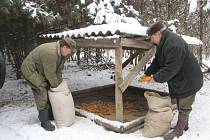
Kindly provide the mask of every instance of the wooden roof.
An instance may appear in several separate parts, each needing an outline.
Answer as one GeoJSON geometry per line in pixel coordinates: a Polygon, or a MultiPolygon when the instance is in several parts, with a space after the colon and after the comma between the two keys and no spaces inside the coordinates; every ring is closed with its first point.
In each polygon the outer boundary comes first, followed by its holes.
{"type": "Polygon", "coordinates": [[[145,38],[141,37],[125,38],[121,37],[119,38],[110,38],[112,39],[105,38],[101,38],[96,40],[92,39],[75,39],[76,43],[77,41],[77,46],[80,48],[98,48],[113,49],[122,46],[124,50],[125,49],[149,49],[153,46],[152,45],[149,41],[145,41],[145,38]]]}

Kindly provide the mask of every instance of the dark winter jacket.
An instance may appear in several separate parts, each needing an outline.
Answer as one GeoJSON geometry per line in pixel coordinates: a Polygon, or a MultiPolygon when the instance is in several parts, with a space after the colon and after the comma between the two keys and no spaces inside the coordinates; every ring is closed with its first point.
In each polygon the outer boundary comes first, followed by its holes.
{"type": "Polygon", "coordinates": [[[157,50],[155,56],[152,63],[145,73],[147,75],[149,75],[153,74],[153,77],[155,81],[160,83],[167,82],[168,84],[169,90],[169,94],[173,97],[181,98],[182,97],[186,97],[196,93],[202,87],[203,83],[203,77],[202,72],[198,63],[195,57],[188,47],[187,43],[179,36],[176,34],[168,30],[165,30],[162,34],[161,40],[159,45],[157,46],[157,50]]]}

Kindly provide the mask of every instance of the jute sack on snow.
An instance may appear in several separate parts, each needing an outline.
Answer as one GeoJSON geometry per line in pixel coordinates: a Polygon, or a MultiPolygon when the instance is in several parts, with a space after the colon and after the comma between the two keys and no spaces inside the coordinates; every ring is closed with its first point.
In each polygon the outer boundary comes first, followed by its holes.
{"type": "Polygon", "coordinates": [[[55,123],[57,127],[58,128],[71,126],[73,123],[75,119],[75,113],[74,102],[70,91],[69,90],[68,86],[66,82],[67,81],[63,81],[57,88],[52,88],[48,91],[49,99],[51,104],[54,117],[55,123]]]}
{"type": "Polygon", "coordinates": [[[171,98],[168,96],[161,96],[157,93],[151,92],[145,92],[144,95],[146,97],[148,104],[149,110],[146,115],[145,119],[143,132],[143,136],[152,138],[153,137],[161,136],[168,132],[170,130],[171,122],[173,118],[172,106],[171,102],[171,98]]]}
{"type": "Polygon", "coordinates": [[[161,111],[162,108],[169,107],[171,108],[172,107],[171,100],[170,96],[160,96],[160,94],[153,92],[146,91],[144,94],[144,95],[147,100],[148,106],[150,110],[157,111],[161,111]]]}

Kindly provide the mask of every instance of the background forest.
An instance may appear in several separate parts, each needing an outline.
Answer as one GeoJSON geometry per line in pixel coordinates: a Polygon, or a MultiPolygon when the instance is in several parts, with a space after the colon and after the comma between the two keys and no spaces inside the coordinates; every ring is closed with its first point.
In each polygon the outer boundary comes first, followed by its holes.
{"type": "Polygon", "coordinates": [[[70,29],[75,29],[94,24],[102,24],[107,23],[106,16],[102,15],[104,20],[98,20],[98,15],[101,11],[100,6],[103,5],[110,13],[110,3],[112,11],[118,15],[129,17],[132,17],[138,20],[141,25],[148,26],[158,20],[165,20],[174,25],[177,29],[177,33],[196,37],[202,40],[204,44],[193,51],[197,55],[200,62],[207,57],[209,57],[210,49],[210,8],[206,7],[207,3],[210,3],[208,0],[197,0],[196,7],[189,6],[196,0],[122,0],[32,0],[28,1],[24,0],[0,0],[0,49],[4,54],[6,59],[7,65],[12,65],[17,79],[21,78],[20,66],[23,60],[30,51],[31,49],[44,42],[48,41],[39,37],[41,34],[58,32],[70,29]]]}

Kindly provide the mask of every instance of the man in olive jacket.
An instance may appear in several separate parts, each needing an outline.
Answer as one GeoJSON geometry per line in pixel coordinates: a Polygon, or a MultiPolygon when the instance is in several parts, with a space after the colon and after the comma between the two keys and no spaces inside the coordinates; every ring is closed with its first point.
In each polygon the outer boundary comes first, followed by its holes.
{"type": "Polygon", "coordinates": [[[179,113],[178,118],[177,124],[174,130],[168,134],[164,135],[164,140],[171,140],[175,137],[179,137],[183,134],[183,130],[188,130],[188,121],[189,115],[192,109],[191,105],[193,104],[195,97],[196,92],[202,87],[203,83],[203,77],[202,72],[198,63],[195,57],[188,47],[187,43],[181,37],[167,29],[163,22],[159,21],[154,24],[149,28],[148,27],[147,33],[150,37],[152,43],[157,46],[155,57],[145,73],[145,76],[152,76],[151,82],[157,82],[162,83],[167,82],[169,89],[169,94],[171,97],[173,102],[177,103],[179,113]]]}
{"type": "Polygon", "coordinates": [[[56,42],[46,43],[39,46],[32,50],[22,63],[21,70],[25,78],[29,84],[33,92],[38,112],[39,110],[39,115],[38,117],[41,123],[41,126],[46,130],[51,131],[55,130],[55,127],[49,120],[53,118],[52,113],[51,106],[49,101],[47,92],[51,86],[51,88],[56,88],[61,83],[63,79],[62,76],[62,72],[64,65],[65,60],[67,59],[76,52],[76,43],[73,39],[69,38],[66,37],[56,42]]]}

